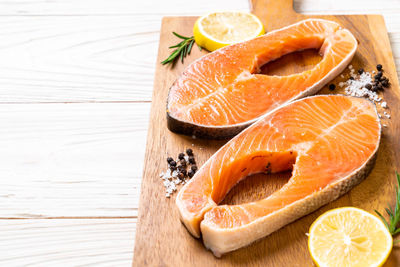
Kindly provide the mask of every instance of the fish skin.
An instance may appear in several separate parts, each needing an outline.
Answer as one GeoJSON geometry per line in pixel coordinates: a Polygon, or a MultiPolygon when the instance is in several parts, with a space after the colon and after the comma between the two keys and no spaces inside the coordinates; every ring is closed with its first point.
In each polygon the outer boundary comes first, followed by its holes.
{"type": "Polygon", "coordinates": [[[278,108],[285,103],[314,94],[344,70],[353,57],[357,48],[357,41],[351,33],[335,22],[319,19],[307,19],[248,41],[223,48],[203,56],[189,65],[171,87],[168,94],[166,111],[168,127],[171,131],[202,138],[221,139],[232,137],[253,123],[261,116],[278,108]],[[318,48],[323,56],[321,61],[311,69],[303,72],[285,76],[258,74],[260,67],[264,64],[292,52],[310,48],[318,48]]]}
{"type": "Polygon", "coordinates": [[[176,201],[182,221],[192,235],[198,237],[202,236],[204,244],[217,256],[248,245],[299,218],[338,198],[363,180],[373,167],[381,136],[381,128],[379,118],[374,104],[368,100],[361,98],[337,95],[319,95],[298,100],[287,104],[274,112],[265,115],[218,150],[199,170],[189,183],[184,186],[178,194],[176,201]],[[235,184],[251,174],[261,172],[279,172],[293,168],[292,176],[288,183],[265,199],[239,205],[217,205],[235,184]],[[248,167],[247,173],[240,173],[244,166],[248,167]]]}

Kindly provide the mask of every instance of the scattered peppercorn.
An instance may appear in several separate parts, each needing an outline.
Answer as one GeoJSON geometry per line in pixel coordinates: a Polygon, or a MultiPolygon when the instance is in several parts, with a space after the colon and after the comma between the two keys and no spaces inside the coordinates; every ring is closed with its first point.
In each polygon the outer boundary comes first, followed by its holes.
{"type": "Polygon", "coordinates": [[[166,189],[166,197],[169,198],[177,189],[176,185],[188,183],[188,179],[192,178],[197,170],[196,162],[194,156],[192,149],[188,148],[186,151],[187,157],[184,152],[179,153],[176,161],[171,157],[167,157],[168,167],[167,172],[160,172],[160,177],[163,181],[163,184],[166,189]]]}
{"type": "Polygon", "coordinates": [[[381,64],[377,64],[376,67],[377,70],[380,71],[382,70],[382,65],[381,64]]]}
{"type": "Polygon", "coordinates": [[[378,92],[378,88],[375,84],[372,88],[372,91],[376,92],[377,90],[378,92]]]}
{"type": "Polygon", "coordinates": [[[334,89],[335,91],[336,86],[334,84],[330,84],[329,86],[329,90],[333,91],[334,89]]]}
{"type": "Polygon", "coordinates": [[[186,151],[186,152],[188,156],[192,156],[193,154],[193,150],[190,148],[189,147],[186,151]]]}
{"type": "Polygon", "coordinates": [[[386,79],[381,82],[382,86],[387,88],[389,85],[388,79],[386,79]]]}
{"type": "Polygon", "coordinates": [[[378,71],[378,73],[374,76],[377,77],[378,80],[381,79],[382,75],[383,75],[382,71],[378,71]]]}
{"type": "Polygon", "coordinates": [[[180,171],[187,168],[185,167],[187,166],[178,165],[180,166],[177,166],[178,171],[180,171]]]}
{"type": "Polygon", "coordinates": [[[354,77],[351,77],[348,79],[353,80],[354,80],[354,77]]]}
{"type": "Polygon", "coordinates": [[[361,67],[358,71],[358,72],[361,76],[362,73],[364,73],[364,69],[362,68],[361,67]]]}
{"type": "Polygon", "coordinates": [[[368,84],[365,85],[365,89],[366,87],[369,91],[370,89],[371,91],[372,85],[368,83],[368,84]]]}
{"type": "Polygon", "coordinates": [[[169,162],[169,165],[173,167],[176,167],[177,163],[173,160],[169,162]]]}

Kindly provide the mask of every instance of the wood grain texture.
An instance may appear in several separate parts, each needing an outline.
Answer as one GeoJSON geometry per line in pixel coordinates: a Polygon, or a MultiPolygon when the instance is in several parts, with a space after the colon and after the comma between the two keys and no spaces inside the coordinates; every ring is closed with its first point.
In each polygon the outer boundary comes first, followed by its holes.
{"type": "MultiPolygon", "coordinates": [[[[164,189],[157,174],[166,168],[165,158],[166,154],[176,155],[187,147],[193,147],[201,165],[214,152],[221,146],[224,142],[198,140],[165,131],[165,100],[170,86],[185,66],[205,52],[199,52],[196,48],[185,64],[173,69],[158,65],[156,70],[143,177],[133,266],[234,266],[238,265],[253,266],[311,266],[312,262],[307,250],[307,232],[312,222],[322,213],[332,208],[344,206],[356,206],[373,212],[374,209],[383,210],[386,205],[394,202],[394,169],[400,169],[399,155],[400,147],[398,140],[400,121],[397,107],[400,101],[399,86],[389,41],[383,19],[377,15],[309,15],[301,15],[287,9],[291,4],[291,0],[277,1],[253,1],[254,10],[269,30],[282,27],[307,17],[318,17],[336,21],[352,31],[360,44],[357,52],[351,64],[357,69],[361,67],[371,71],[377,63],[382,63],[392,83],[390,90],[386,90],[383,96],[391,108],[392,119],[383,121],[389,126],[383,130],[383,136],[375,168],[365,181],[341,198],[304,217],[246,248],[224,255],[221,259],[217,259],[205,249],[201,241],[193,238],[181,224],[175,205],[174,199],[165,199],[164,189]]],[[[288,178],[288,173],[277,175],[258,175],[245,182],[238,184],[227,198],[225,203],[242,203],[266,196],[281,186],[288,178]]],[[[171,29],[179,28],[181,34],[189,34],[196,17],[169,17],[163,19],[160,37],[159,59],[164,58],[168,53],[167,47],[177,41],[170,34],[171,29]]],[[[297,56],[293,58],[301,68],[291,63],[281,66],[280,72],[293,72],[319,60],[318,56],[310,54],[307,58],[297,56]]],[[[385,266],[397,266],[400,261],[400,254],[396,249],[385,266]]],[[[320,93],[326,94],[330,92],[325,86],[320,93]]],[[[343,79],[337,77],[335,83],[343,79]]],[[[347,70],[343,73],[348,74],[347,70]]]]}
{"type": "Polygon", "coordinates": [[[151,91],[150,91],[154,60],[152,56],[157,46],[157,34],[151,34],[159,30],[158,16],[146,15],[138,15],[133,17],[120,16],[96,16],[92,17],[82,16],[58,16],[0,17],[0,36],[5,36],[0,45],[0,102],[103,102],[150,101],[151,91]]]}
{"type": "Polygon", "coordinates": [[[0,125],[7,125],[0,130],[1,161],[0,172],[3,178],[0,182],[0,218],[86,217],[136,217],[138,197],[142,166],[141,156],[144,152],[147,127],[147,115],[150,103],[101,104],[0,104],[0,125]]]}
{"type": "Polygon", "coordinates": [[[136,220],[134,219],[64,219],[50,220],[46,219],[38,220],[33,220],[0,220],[0,233],[1,265],[10,267],[15,266],[128,266],[131,262],[131,253],[132,239],[135,230],[132,226],[136,220]]]}

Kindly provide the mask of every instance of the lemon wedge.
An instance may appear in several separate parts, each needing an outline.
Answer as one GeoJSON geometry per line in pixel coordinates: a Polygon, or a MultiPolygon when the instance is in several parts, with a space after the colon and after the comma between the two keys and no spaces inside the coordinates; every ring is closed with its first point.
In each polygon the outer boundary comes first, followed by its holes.
{"type": "Polygon", "coordinates": [[[308,243],[309,251],[314,261],[317,265],[322,267],[339,266],[358,266],[362,267],[367,266],[380,266],[385,262],[391,251],[393,243],[392,237],[382,221],[377,217],[363,210],[352,207],[345,207],[331,210],[321,215],[310,227],[308,243]]]}
{"type": "Polygon", "coordinates": [[[242,12],[214,12],[201,17],[195,23],[193,31],[195,40],[198,45],[210,51],[213,51],[222,47],[251,39],[261,35],[265,33],[263,24],[261,22],[256,16],[250,13],[242,12]]]}

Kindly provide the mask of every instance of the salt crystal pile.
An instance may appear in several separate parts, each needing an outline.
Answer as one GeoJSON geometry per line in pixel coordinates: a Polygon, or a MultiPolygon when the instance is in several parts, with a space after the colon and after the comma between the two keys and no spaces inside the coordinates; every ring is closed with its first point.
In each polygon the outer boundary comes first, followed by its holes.
{"type": "Polygon", "coordinates": [[[178,177],[178,172],[176,171],[172,171],[172,173],[170,169],[166,169],[168,170],[165,173],[163,172],[160,173],[160,177],[163,181],[163,184],[166,190],[166,197],[170,197],[175,191],[177,191],[176,185],[180,184],[180,183],[184,184],[185,182],[186,181],[181,181],[178,177]]]}
{"type": "Polygon", "coordinates": [[[167,157],[168,167],[165,173],[163,172],[160,173],[160,178],[162,179],[165,190],[166,197],[169,198],[173,193],[177,191],[177,185],[187,183],[187,181],[193,177],[195,173],[198,169],[194,155],[193,150],[189,147],[186,151],[186,156],[184,152],[179,153],[178,158],[176,161],[171,157],[167,157]]]}
{"type": "Polygon", "coordinates": [[[356,75],[354,74],[354,70],[353,68],[349,69],[351,70],[350,74],[353,79],[350,79],[345,82],[344,82],[339,83],[340,88],[341,87],[347,86],[345,88],[345,93],[348,95],[359,97],[365,97],[375,102],[379,102],[382,100],[378,95],[377,93],[366,88],[367,85],[372,83],[372,78],[370,73],[368,72],[364,72],[360,75],[358,79],[355,79],[356,75]]]}
{"type": "MultiPolygon", "coordinates": [[[[377,104],[380,101],[380,107],[384,109],[388,108],[387,102],[383,101],[376,91],[383,90],[384,87],[389,87],[389,80],[382,75],[382,65],[377,64],[378,74],[373,77],[372,78],[371,73],[367,72],[362,69],[358,70],[359,75],[356,74],[354,69],[352,65],[349,65],[350,75],[350,79],[344,82],[340,82],[338,85],[342,88],[344,87],[345,94],[352,96],[359,97],[363,97],[367,98],[377,104]]],[[[391,115],[384,111],[383,116],[378,114],[379,118],[386,117],[384,118],[390,119],[391,115]]],[[[376,71],[372,71],[373,75],[376,71]]],[[[386,127],[386,125],[383,126],[386,127]]]]}

